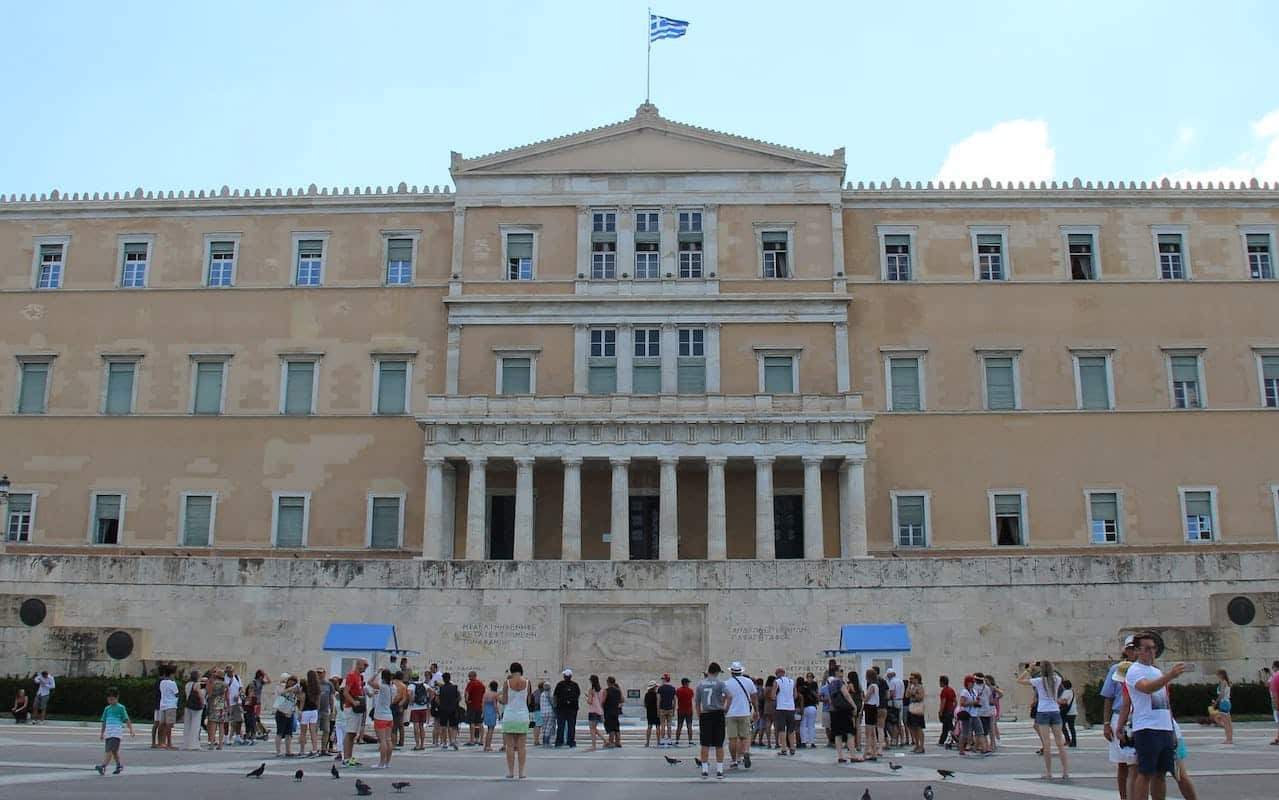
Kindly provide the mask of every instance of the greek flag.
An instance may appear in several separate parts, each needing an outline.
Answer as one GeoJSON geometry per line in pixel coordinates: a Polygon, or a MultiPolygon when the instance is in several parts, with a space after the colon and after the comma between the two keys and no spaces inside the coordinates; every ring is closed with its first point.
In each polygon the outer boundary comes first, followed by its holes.
{"type": "Polygon", "coordinates": [[[668,39],[681,37],[686,34],[689,26],[688,22],[656,15],[650,14],[650,42],[662,39],[668,39]]]}

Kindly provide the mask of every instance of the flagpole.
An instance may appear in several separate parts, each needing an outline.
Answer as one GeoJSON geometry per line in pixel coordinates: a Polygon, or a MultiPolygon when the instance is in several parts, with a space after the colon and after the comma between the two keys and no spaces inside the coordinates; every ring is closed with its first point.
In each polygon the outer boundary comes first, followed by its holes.
{"type": "Polygon", "coordinates": [[[647,16],[645,28],[646,32],[647,49],[646,60],[646,82],[645,105],[649,104],[650,98],[651,76],[651,44],[652,40],[651,33],[651,25],[652,21],[651,8],[650,6],[647,11],[647,16]]]}

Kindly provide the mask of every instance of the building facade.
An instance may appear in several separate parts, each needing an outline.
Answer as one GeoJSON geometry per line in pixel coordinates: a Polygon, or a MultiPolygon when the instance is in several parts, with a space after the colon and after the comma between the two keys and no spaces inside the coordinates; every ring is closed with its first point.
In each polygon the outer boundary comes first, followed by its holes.
{"type": "Polygon", "coordinates": [[[672,122],[648,105],[613,125],[471,159],[452,153],[453,191],[417,187],[62,195],[0,199],[0,470],[12,478],[4,524],[9,555],[183,554],[204,559],[286,556],[322,559],[423,557],[426,561],[838,561],[869,556],[1130,558],[1131,553],[1205,551],[1256,554],[1279,544],[1279,282],[1275,281],[1279,187],[1106,184],[846,185],[844,151],[816,154],[672,122]]]}

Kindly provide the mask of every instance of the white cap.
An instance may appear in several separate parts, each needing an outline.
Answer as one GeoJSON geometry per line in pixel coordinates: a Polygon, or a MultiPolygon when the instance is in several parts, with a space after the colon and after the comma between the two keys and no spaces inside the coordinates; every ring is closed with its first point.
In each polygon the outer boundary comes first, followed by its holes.
{"type": "Polygon", "coordinates": [[[572,677],[573,673],[572,669],[568,668],[563,670],[562,676],[566,677],[572,677]]]}
{"type": "Polygon", "coordinates": [[[1135,642],[1135,636],[1131,634],[1125,637],[1124,644],[1124,648],[1131,647],[1135,642]]]}
{"type": "Polygon", "coordinates": [[[889,668],[886,673],[886,675],[891,676],[895,676],[896,674],[895,670],[891,668],[889,668]]]}
{"type": "Polygon", "coordinates": [[[743,666],[740,661],[733,661],[730,666],[730,671],[739,673],[743,671],[743,666]]]}
{"type": "Polygon", "coordinates": [[[279,677],[279,680],[286,680],[291,677],[291,674],[287,672],[282,672],[279,677]]]}

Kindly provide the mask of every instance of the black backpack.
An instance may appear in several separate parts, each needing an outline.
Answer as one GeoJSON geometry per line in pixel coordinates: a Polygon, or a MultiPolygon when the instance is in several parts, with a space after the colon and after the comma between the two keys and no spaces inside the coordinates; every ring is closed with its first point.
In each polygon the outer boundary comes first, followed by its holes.
{"type": "Polygon", "coordinates": [[[422,682],[418,682],[414,684],[413,705],[418,706],[427,706],[429,703],[429,697],[426,684],[422,682]]]}
{"type": "Polygon", "coordinates": [[[190,690],[186,699],[186,709],[194,711],[199,711],[203,709],[204,704],[198,689],[198,684],[193,682],[190,690]]]}
{"type": "Polygon", "coordinates": [[[829,685],[829,691],[830,701],[833,708],[841,710],[851,710],[852,706],[842,691],[843,681],[837,680],[829,685]]]}

